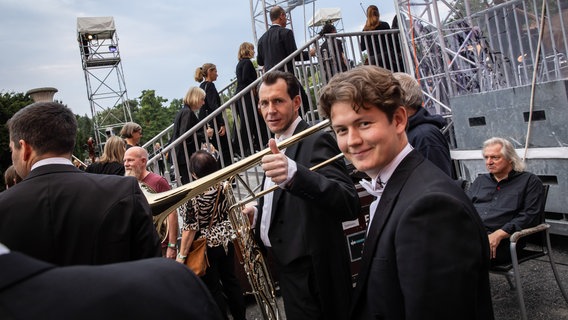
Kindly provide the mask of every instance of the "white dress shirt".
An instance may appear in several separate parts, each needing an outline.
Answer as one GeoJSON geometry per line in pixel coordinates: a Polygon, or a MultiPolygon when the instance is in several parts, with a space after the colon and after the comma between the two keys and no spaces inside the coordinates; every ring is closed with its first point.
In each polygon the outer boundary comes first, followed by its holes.
{"type": "MultiPolygon", "coordinates": [[[[262,216],[260,228],[260,237],[266,247],[272,247],[268,236],[271,219],[273,199],[273,192],[264,195],[264,202],[262,210],[262,216]]],[[[275,137],[277,143],[278,143],[292,136],[297,126],[302,119],[298,116],[296,119],[284,133],[275,137]]],[[[297,170],[297,166],[296,162],[288,158],[288,168],[287,179],[278,186],[283,189],[284,189],[294,176],[297,170]]],[[[266,178],[264,183],[263,190],[266,190],[274,186],[274,182],[270,178],[266,178]]],[[[285,153],[285,149],[281,149],[281,153],[285,153]]]]}
{"type": "Polygon", "coordinates": [[[370,217],[368,226],[367,227],[367,232],[373,220],[374,216],[382,195],[383,191],[387,184],[390,178],[400,163],[413,149],[411,145],[407,143],[407,144],[399,154],[387,165],[381,170],[377,176],[373,178],[370,182],[366,180],[361,180],[360,183],[363,188],[370,194],[375,197],[369,208],[370,217]]]}

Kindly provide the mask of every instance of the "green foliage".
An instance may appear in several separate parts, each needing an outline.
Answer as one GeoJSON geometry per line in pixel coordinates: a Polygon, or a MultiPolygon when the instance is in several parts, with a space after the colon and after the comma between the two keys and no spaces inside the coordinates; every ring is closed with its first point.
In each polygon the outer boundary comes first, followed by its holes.
{"type": "Polygon", "coordinates": [[[172,108],[165,105],[168,101],[168,100],[156,95],[154,90],[143,90],[141,96],[139,97],[140,101],[140,107],[136,113],[135,122],[141,125],[143,129],[143,137],[140,144],[142,144],[155,136],[170,125],[172,124],[177,110],[174,111],[172,116],[172,108]]]}
{"type": "Polygon", "coordinates": [[[77,134],[76,143],[73,154],[82,161],[88,158],[88,151],[87,140],[91,137],[95,138],[94,131],[94,125],[92,119],[86,115],[82,116],[76,115],[78,126],[77,134]]]}
{"type": "MultiPolygon", "coordinates": [[[[128,101],[129,106],[133,121],[142,126],[144,135],[141,142],[142,144],[152,138],[172,124],[176,114],[182,108],[183,104],[182,99],[174,99],[167,105],[168,100],[160,96],[157,96],[154,90],[144,90],[138,99],[128,101]]],[[[23,93],[12,93],[0,93],[0,123],[2,124],[0,128],[0,172],[3,173],[7,167],[11,165],[11,156],[9,150],[9,135],[5,124],[16,112],[29,104],[33,103],[32,99],[23,93]]],[[[94,132],[94,120],[87,114],[82,116],[76,115],[78,125],[78,129],[75,148],[73,154],[82,161],[88,158],[88,153],[87,140],[91,137],[95,138],[98,133],[104,142],[104,134],[94,132]]],[[[100,125],[102,123],[122,123],[126,117],[122,103],[113,108],[99,112],[94,116],[100,125]]],[[[121,128],[115,127],[113,130],[114,134],[118,135],[121,128]]],[[[96,150],[99,154],[103,151],[98,148],[96,150]]],[[[105,130],[102,126],[100,130],[105,130]]],[[[0,191],[4,188],[0,186],[0,191]]]]}
{"type": "MultiPolygon", "coordinates": [[[[10,92],[0,94],[0,170],[3,178],[3,172],[12,164],[9,146],[9,134],[5,124],[16,112],[34,102],[31,98],[23,93],[18,93],[10,92]]],[[[2,187],[5,184],[1,183],[2,187]]]]}

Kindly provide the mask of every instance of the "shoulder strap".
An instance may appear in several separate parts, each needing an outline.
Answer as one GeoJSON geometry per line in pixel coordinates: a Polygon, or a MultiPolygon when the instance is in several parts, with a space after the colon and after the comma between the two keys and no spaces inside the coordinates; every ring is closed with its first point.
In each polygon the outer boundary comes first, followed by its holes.
{"type": "Polygon", "coordinates": [[[220,189],[218,186],[217,194],[214,206],[213,212],[210,217],[209,228],[212,226],[213,221],[213,217],[216,215],[217,211],[218,203],[222,187],[221,185],[220,189]]]}

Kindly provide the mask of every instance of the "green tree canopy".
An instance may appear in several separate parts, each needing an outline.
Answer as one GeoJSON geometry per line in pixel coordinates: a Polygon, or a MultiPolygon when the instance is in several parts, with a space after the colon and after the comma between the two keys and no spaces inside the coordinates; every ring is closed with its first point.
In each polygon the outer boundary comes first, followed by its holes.
{"type": "MultiPolygon", "coordinates": [[[[0,125],[1,123],[0,132],[0,172],[2,172],[2,177],[5,170],[12,164],[9,146],[9,134],[6,125],[7,122],[17,111],[34,102],[31,98],[23,93],[8,92],[0,94],[0,125]]],[[[5,189],[3,181],[1,184],[1,190],[5,189]]]]}

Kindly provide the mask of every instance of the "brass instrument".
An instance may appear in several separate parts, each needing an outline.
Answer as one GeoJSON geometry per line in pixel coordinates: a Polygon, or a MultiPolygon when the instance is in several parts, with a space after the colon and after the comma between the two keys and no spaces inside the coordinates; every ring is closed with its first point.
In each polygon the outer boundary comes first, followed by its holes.
{"type": "MultiPolygon", "coordinates": [[[[261,151],[211,174],[171,190],[165,192],[152,194],[146,194],[148,202],[159,225],[165,220],[172,210],[179,207],[190,199],[204,192],[212,186],[235,176],[239,173],[247,170],[257,165],[265,155],[271,154],[271,150],[268,148],[261,151]]],[[[277,147],[281,150],[300,141],[304,138],[329,126],[329,120],[325,120],[279,143],[277,147]]]]}
{"type": "MultiPolygon", "coordinates": [[[[167,219],[163,219],[162,223],[158,224],[158,220],[157,217],[159,216],[153,216],[153,222],[158,234],[160,241],[161,242],[165,242],[168,238],[169,224],[167,219]]],[[[139,184],[141,189],[146,197],[147,199],[149,194],[154,194],[157,192],[147,184],[139,180],[139,184]]]]}
{"type": "Polygon", "coordinates": [[[226,181],[223,186],[223,190],[226,200],[230,206],[228,216],[235,234],[234,235],[233,243],[235,246],[235,251],[238,256],[239,262],[242,264],[252,289],[253,294],[265,320],[277,320],[281,318],[276,299],[274,283],[264,258],[259,247],[255,241],[248,217],[242,211],[244,205],[236,202],[230,182],[226,181]]]}
{"type": "MultiPolygon", "coordinates": [[[[226,199],[230,203],[229,214],[229,219],[235,232],[235,237],[233,241],[237,255],[245,270],[256,300],[265,320],[277,320],[281,318],[276,301],[274,284],[264,258],[254,239],[253,233],[248,218],[242,213],[242,209],[245,204],[275,190],[278,186],[272,188],[250,196],[240,202],[236,202],[230,182],[236,177],[244,184],[238,174],[256,166],[265,155],[271,154],[271,150],[267,148],[242,160],[204,177],[169,191],[158,193],[145,193],[153,213],[156,227],[161,226],[173,209],[179,207],[192,198],[204,192],[215,184],[223,182],[226,199]]],[[[278,149],[281,150],[300,141],[306,137],[329,126],[329,120],[325,120],[285,140],[278,144],[278,149]]],[[[309,169],[315,170],[341,158],[343,154],[338,155],[319,164],[309,169]]],[[[251,188],[246,188],[252,193],[251,188]]]]}

